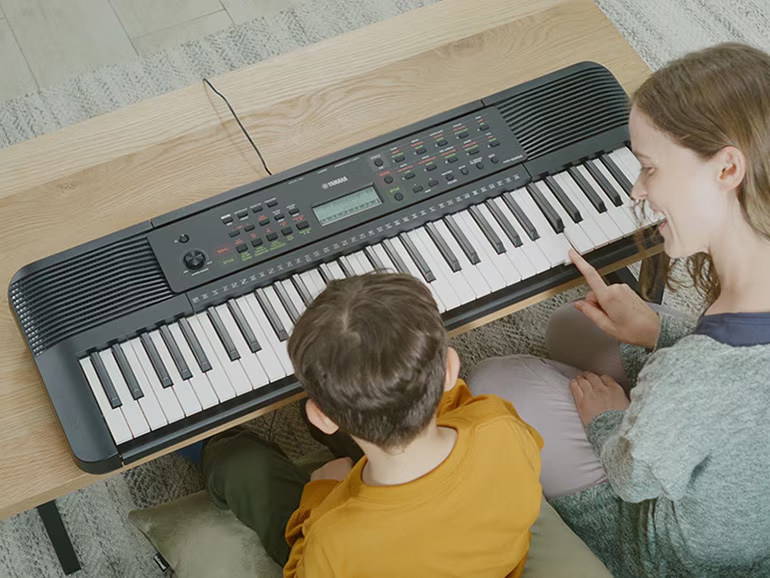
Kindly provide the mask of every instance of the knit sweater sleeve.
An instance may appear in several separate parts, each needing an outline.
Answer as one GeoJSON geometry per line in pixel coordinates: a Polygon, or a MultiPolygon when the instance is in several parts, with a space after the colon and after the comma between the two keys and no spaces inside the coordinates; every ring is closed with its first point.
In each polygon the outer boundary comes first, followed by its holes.
{"type": "Polygon", "coordinates": [[[701,391],[704,380],[711,380],[714,376],[704,375],[703,360],[707,353],[701,350],[702,338],[694,336],[674,346],[654,352],[640,373],[637,386],[631,392],[631,404],[625,412],[615,410],[605,412],[594,418],[586,429],[587,435],[604,468],[613,490],[623,501],[636,502],[661,497],[676,500],[683,496],[696,468],[707,459],[715,430],[711,426],[719,417],[719,403],[701,391]]]}
{"type": "Polygon", "coordinates": [[[673,315],[662,310],[659,314],[660,322],[660,330],[657,342],[652,351],[644,347],[624,343],[620,343],[620,355],[622,364],[629,381],[629,386],[634,387],[641,369],[647,361],[651,354],[663,348],[671,347],[683,337],[689,334],[694,330],[697,320],[691,317],[679,314],[673,315]]]}

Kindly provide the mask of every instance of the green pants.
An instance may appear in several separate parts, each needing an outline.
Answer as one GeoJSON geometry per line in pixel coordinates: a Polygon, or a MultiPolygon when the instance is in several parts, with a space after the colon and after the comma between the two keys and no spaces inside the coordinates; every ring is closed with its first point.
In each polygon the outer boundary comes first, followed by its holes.
{"type": "Polygon", "coordinates": [[[218,507],[231,510],[239,520],[257,532],[268,554],[282,566],[287,562],[290,550],[285,538],[285,530],[288,520],[299,505],[304,486],[309,480],[309,475],[291,461],[277,445],[263,440],[251,432],[236,427],[212,438],[204,447],[201,465],[208,493],[218,507]]]}

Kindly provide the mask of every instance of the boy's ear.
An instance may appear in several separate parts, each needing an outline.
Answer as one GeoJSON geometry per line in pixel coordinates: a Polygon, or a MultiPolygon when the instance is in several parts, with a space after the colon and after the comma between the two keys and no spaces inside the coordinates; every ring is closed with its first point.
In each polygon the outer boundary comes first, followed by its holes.
{"type": "Polygon", "coordinates": [[[305,407],[308,419],[311,423],[325,434],[330,435],[336,432],[340,427],[328,417],[318,406],[314,401],[309,399],[305,407]]]}
{"type": "Polygon", "coordinates": [[[460,364],[459,356],[454,348],[448,346],[447,355],[444,391],[450,391],[455,385],[459,376],[460,364]]]}

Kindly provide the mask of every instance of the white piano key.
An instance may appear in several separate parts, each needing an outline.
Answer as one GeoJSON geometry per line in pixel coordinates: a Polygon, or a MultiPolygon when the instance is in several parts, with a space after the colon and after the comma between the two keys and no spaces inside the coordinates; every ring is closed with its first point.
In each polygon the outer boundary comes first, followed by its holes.
{"type": "Polygon", "coordinates": [[[644,219],[643,215],[637,216],[633,208],[634,201],[628,196],[603,163],[597,162],[595,164],[597,168],[620,196],[623,201],[623,207],[636,227],[634,228],[636,229],[653,223],[649,217],[652,215],[647,215],[647,219],[644,219]]]}
{"type": "Polygon", "coordinates": [[[462,225],[463,231],[477,249],[479,257],[483,263],[486,260],[503,278],[504,282],[504,286],[511,286],[521,280],[521,275],[504,253],[498,254],[483,232],[467,210],[454,215],[456,221],[462,225]]]}
{"type": "Polygon", "coordinates": [[[621,159],[629,171],[628,178],[633,184],[641,170],[641,164],[636,156],[628,147],[621,147],[611,153],[613,160],[617,157],[621,159]]]}
{"type": "Polygon", "coordinates": [[[240,359],[235,362],[241,365],[247,378],[251,384],[251,389],[256,389],[269,383],[269,379],[256,354],[252,353],[248,345],[240,332],[235,321],[226,305],[226,304],[217,306],[220,317],[231,336],[234,344],[237,350],[240,355],[240,359]]]}
{"type": "MultiPolygon", "coordinates": [[[[566,171],[558,174],[554,177],[580,209],[583,216],[591,219],[601,231],[607,243],[618,240],[624,236],[623,233],[611,217],[607,211],[600,213],[588,199],[571,176],[566,171]]],[[[607,207],[607,202],[605,202],[605,207],[607,207]]]]}
{"type": "Polygon", "coordinates": [[[219,338],[213,325],[207,314],[203,312],[195,315],[219,362],[227,376],[228,380],[234,391],[236,396],[247,393],[253,389],[249,378],[238,360],[231,360],[224,346],[219,338]]]}
{"type": "Polygon", "coordinates": [[[294,370],[288,355],[287,345],[288,341],[280,341],[276,335],[255,296],[253,293],[247,293],[243,298],[249,306],[252,314],[257,321],[257,323],[270,346],[276,356],[286,375],[292,374],[294,370]]]}
{"type": "Polygon", "coordinates": [[[512,264],[522,279],[528,278],[536,274],[536,270],[527,258],[523,251],[519,248],[516,248],[501,227],[486,205],[482,204],[477,207],[493,230],[501,240],[506,250],[504,254],[512,264]]]}
{"type": "Polygon", "coordinates": [[[290,336],[293,329],[293,324],[289,315],[283,306],[277,294],[272,286],[268,286],[263,289],[265,295],[268,299],[273,307],[288,335],[290,336]]]}
{"type": "Polygon", "coordinates": [[[132,433],[119,407],[113,410],[99,381],[90,359],[86,357],[79,360],[82,369],[99,408],[116,445],[124,443],[132,439],[132,433]]]}
{"type": "Polygon", "coordinates": [[[595,244],[591,240],[582,228],[581,223],[577,224],[574,222],[555,197],[547,186],[544,181],[540,181],[533,184],[553,208],[561,219],[564,225],[564,235],[575,249],[582,254],[589,252],[595,248],[595,244]]]}
{"type": "Polygon", "coordinates": [[[354,263],[350,255],[341,255],[338,259],[346,268],[347,270],[352,272],[356,276],[363,274],[363,271],[359,270],[359,265],[357,261],[354,263]]]}
{"type": "Polygon", "coordinates": [[[525,189],[518,189],[510,193],[530,220],[537,230],[540,236],[536,242],[546,256],[553,267],[570,262],[568,255],[568,251],[571,247],[570,243],[563,234],[556,234],[528,193],[525,189]]]}
{"type": "Polygon", "coordinates": [[[382,245],[378,244],[371,247],[385,267],[385,272],[390,273],[399,273],[398,269],[392,261],[382,245]]]}
{"type": "Polygon", "coordinates": [[[136,438],[149,432],[150,428],[138,403],[132,396],[121,372],[110,350],[106,350],[98,353],[112,381],[116,391],[122,403],[120,408],[134,438],[136,438]]]}
{"type": "Polygon", "coordinates": [[[270,340],[265,333],[263,328],[253,312],[245,296],[236,299],[245,317],[262,348],[256,354],[260,361],[268,377],[271,382],[276,381],[284,377],[288,374],[281,364],[275,349],[276,340],[270,340]]]}
{"type": "Polygon", "coordinates": [[[500,196],[491,200],[500,210],[503,215],[519,233],[522,244],[519,248],[525,255],[534,268],[537,274],[550,269],[551,265],[548,259],[538,245],[537,241],[533,241],[523,229],[513,213],[505,202],[500,196]]]}
{"type": "Polygon", "coordinates": [[[172,387],[164,388],[160,382],[148,356],[139,338],[133,338],[123,348],[143,391],[148,387],[152,390],[168,422],[172,423],[185,417],[183,409],[179,402],[178,398],[172,387]]]}
{"type": "Polygon", "coordinates": [[[390,239],[390,245],[392,248],[401,259],[409,270],[410,274],[428,286],[436,302],[439,311],[443,313],[447,308],[440,296],[432,285],[426,282],[419,269],[400,240],[396,237],[390,239]]]}
{"type": "Polygon", "coordinates": [[[148,334],[152,340],[173,382],[172,387],[186,415],[190,416],[202,410],[202,407],[189,382],[182,379],[175,364],[163,341],[159,331],[155,330],[148,334]]]}
{"type": "Polygon", "coordinates": [[[218,378],[220,374],[214,371],[214,367],[205,374],[201,371],[187,342],[180,328],[177,323],[169,324],[169,329],[177,344],[183,357],[192,373],[192,377],[188,380],[204,410],[219,403],[218,398],[209,380],[218,378]],[[212,372],[215,374],[209,376],[212,372]]]}
{"type": "Polygon", "coordinates": [[[206,373],[208,380],[220,403],[228,400],[234,398],[236,394],[225,371],[202,326],[195,315],[188,318],[188,323],[195,334],[211,366],[211,370],[206,373]]]}
{"type": "Polygon", "coordinates": [[[619,207],[614,205],[609,197],[607,196],[593,177],[584,166],[580,165],[575,168],[588,183],[595,192],[604,200],[610,216],[625,236],[631,235],[637,228],[633,218],[629,217],[627,209],[625,205],[619,207]]]}
{"type": "Polygon", "coordinates": [[[302,298],[290,279],[286,279],[281,282],[285,290],[299,315],[301,316],[304,312],[306,308],[304,302],[302,298]]]}
{"type": "MultiPolygon", "coordinates": [[[[166,415],[161,406],[154,389],[150,384],[146,377],[132,348],[128,343],[123,343],[121,347],[138,383],[144,394],[144,396],[138,400],[140,406],[151,429],[155,430],[165,426],[169,423],[166,415]]],[[[183,415],[181,408],[179,408],[180,420],[183,415]]]]}
{"type": "Polygon", "coordinates": [[[364,274],[372,272],[375,270],[368,259],[363,251],[359,251],[349,256],[350,260],[355,260],[358,264],[358,269],[364,274]]]}
{"type": "Polygon", "coordinates": [[[410,231],[410,235],[418,249],[436,276],[436,282],[443,287],[442,292],[450,296],[444,299],[450,309],[458,307],[462,304],[475,300],[474,294],[461,275],[454,274],[449,267],[428,235],[424,228],[420,228],[410,231]]]}
{"type": "Polygon", "coordinates": [[[314,299],[325,289],[325,285],[318,286],[314,276],[312,276],[310,271],[305,271],[305,272],[298,274],[307,287],[313,299],[314,299]]]}
{"type": "Polygon", "coordinates": [[[601,247],[609,243],[610,239],[594,217],[601,215],[591,205],[590,209],[585,205],[590,203],[581,190],[573,188],[566,177],[569,177],[568,173],[564,172],[553,176],[556,182],[569,197],[581,214],[582,220],[579,225],[595,248],[601,247]]]}
{"type": "MultiPolygon", "coordinates": [[[[462,232],[473,247],[480,261],[474,266],[489,285],[492,292],[502,289],[507,285],[504,273],[499,270],[494,261],[489,254],[495,252],[486,238],[480,238],[474,234],[474,231],[470,230],[467,221],[473,219],[467,214],[462,212],[460,213],[454,213],[452,216],[457,226],[462,232]]],[[[475,223],[473,223],[473,229],[477,229],[475,223]]],[[[451,233],[448,226],[447,229],[451,233]]]]}
{"type": "Polygon", "coordinates": [[[476,298],[480,298],[492,292],[491,288],[480,271],[472,264],[447,227],[443,220],[438,220],[433,223],[437,230],[459,261],[461,268],[460,273],[473,291],[476,298]]]}

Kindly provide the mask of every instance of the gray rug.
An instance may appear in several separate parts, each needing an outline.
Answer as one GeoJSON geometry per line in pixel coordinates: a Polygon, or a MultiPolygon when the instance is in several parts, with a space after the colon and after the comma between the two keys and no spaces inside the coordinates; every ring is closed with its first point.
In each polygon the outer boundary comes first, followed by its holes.
{"type": "MultiPolygon", "coordinates": [[[[309,0],[304,5],[271,18],[257,20],[121,66],[111,66],[78,76],[44,91],[0,103],[0,147],[4,147],[168,91],[199,82],[202,76],[217,75],[436,1],[430,0],[309,0]]],[[[83,569],[75,576],[95,578],[162,576],[152,561],[153,548],[127,521],[128,511],[172,500],[203,488],[199,473],[189,462],[173,454],[93,485],[57,500],[83,569]]],[[[599,0],[599,4],[629,42],[654,69],[688,50],[727,40],[745,41],[770,51],[770,7],[766,0],[733,1],[719,0],[653,0],[643,3],[632,0],[599,0]]],[[[464,376],[481,358],[522,352],[547,356],[543,343],[543,329],[553,308],[586,292],[583,286],[452,340],[461,355],[464,376]]],[[[0,578],[56,577],[63,575],[36,512],[29,511],[0,522],[0,578]]],[[[298,457],[316,448],[299,421],[296,404],[252,422],[251,427],[279,443],[290,456],[298,457]]],[[[676,294],[666,293],[664,303],[697,313],[700,303],[690,290],[676,294]]]]}

